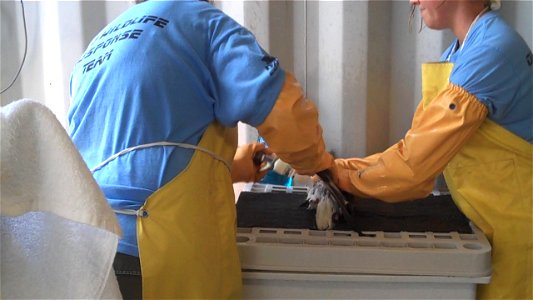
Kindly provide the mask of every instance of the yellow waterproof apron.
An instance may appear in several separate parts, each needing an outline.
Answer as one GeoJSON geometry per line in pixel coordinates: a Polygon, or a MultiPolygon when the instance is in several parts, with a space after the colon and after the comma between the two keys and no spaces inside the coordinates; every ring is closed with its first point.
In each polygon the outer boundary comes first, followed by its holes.
{"type": "Polygon", "coordinates": [[[198,146],[214,153],[196,150],[188,166],[176,177],[149,197],[141,210],[137,222],[137,233],[142,274],[143,299],[168,298],[239,298],[242,286],[240,266],[236,242],[236,218],[233,188],[228,165],[223,162],[231,162],[237,145],[237,137],[235,128],[225,128],[218,124],[213,124],[208,127],[198,146]]]}
{"type": "MultiPolygon", "coordinates": [[[[455,202],[465,215],[484,232],[492,246],[492,273],[490,285],[478,285],[477,297],[485,299],[532,299],[533,269],[533,225],[532,221],[533,213],[532,206],[533,183],[532,164],[533,146],[526,141],[487,119],[447,166],[444,172],[446,181],[455,202]]],[[[449,63],[430,63],[423,66],[423,85],[433,87],[425,90],[423,95],[424,107],[448,85],[449,77],[453,64],[449,63]]]]}

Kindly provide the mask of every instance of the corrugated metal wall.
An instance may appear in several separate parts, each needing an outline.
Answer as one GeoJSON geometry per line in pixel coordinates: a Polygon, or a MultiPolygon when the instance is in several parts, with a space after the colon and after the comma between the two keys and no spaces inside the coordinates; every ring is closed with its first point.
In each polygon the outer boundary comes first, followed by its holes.
{"type": "Polygon", "coordinates": [[[437,59],[444,46],[444,33],[409,33],[408,26],[409,6],[407,1],[398,3],[394,1],[272,1],[268,2],[244,2],[244,24],[255,32],[256,36],[271,53],[279,58],[283,67],[293,72],[300,81],[308,97],[318,105],[328,149],[340,157],[358,156],[383,150],[393,141],[401,137],[410,125],[410,118],[419,99],[418,68],[420,57],[432,57],[437,59]],[[425,43],[416,43],[424,38],[425,43]],[[268,22],[269,26],[262,26],[268,22]]]}
{"type": "MultiPolygon", "coordinates": [[[[409,128],[412,116],[421,97],[420,76],[420,65],[425,62],[438,60],[442,52],[454,38],[449,31],[436,31],[425,28],[419,33],[420,20],[418,16],[414,21],[413,31],[409,31],[408,23],[410,6],[408,1],[372,1],[245,1],[243,7],[244,25],[251,29],[269,52],[278,57],[285,69],[294,72],[306,91],[306,95],[318,105],[328,149],[340,157],[361,156],[384,150],[402,137],[409,128]]],[[[501,12],[519,31],[531,47],[532,35],[532,1],[504,1],[501,12]]],[[[254,138],[252,133],[249,138],[254,138]]]]}

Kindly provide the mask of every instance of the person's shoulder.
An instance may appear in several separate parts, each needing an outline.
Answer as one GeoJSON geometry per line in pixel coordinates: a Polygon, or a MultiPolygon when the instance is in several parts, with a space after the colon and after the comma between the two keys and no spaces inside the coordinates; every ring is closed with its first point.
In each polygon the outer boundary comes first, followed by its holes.
{"type": "Polygon", "coordinates": [[[506,22],[504,18],[497,12],[488,12],[486,17],[480,20],[480,26],[479,30],[480,32],[477,37],[477,43],[480,47],[484,47],[499,52],[499,53],[508,57],[516,57],[520,54],[526,54],[530,51],[528,45],[516,30],[506,22]]]}
{"type": "Polygon", "coordinates": [[[528,57],[532,54],[527,44],[517,31],[505,21],[503,17],[497,12],[491,11],[482,16],[473,29],[470,37],[466,38],[462,55],[455,63],[472,67],[472,63],[478,66],[473,68],[481,70],[487,68],[491,69],[506,68],[527,67],[528,61],[528,57]]]}
{"type": "Polygon", "coordinates": [[[169,15],[172,15],[177,17],[185,15],[198,15],[202,17],[207,17],[211,14],[213,15],[224,14],[223,12],[211,4],[206,1],[194,0],[161,1],[152,0],[144,2],[135,6],[138,10],[143,11],[149,13],[154,11],[163,12],[169,15]]]}
{"type": "Polygon", "coordinates": [[[166,8],[175,7],[196,6],[212,6],[207,1],[193,0],[175,0],[171,1],[165,0],[149,0],[151,1],[146,0],[136,6],[143,7],[141,6],[150,7],[168,7],[166,8]]]}

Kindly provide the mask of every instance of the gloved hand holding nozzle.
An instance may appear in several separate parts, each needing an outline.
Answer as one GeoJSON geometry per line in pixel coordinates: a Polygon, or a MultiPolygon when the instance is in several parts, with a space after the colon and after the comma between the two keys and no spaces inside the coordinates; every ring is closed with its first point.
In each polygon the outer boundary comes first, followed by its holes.
{"type": "Polygon", "coordinates": [[[272,170],[280,175],[291,177],[295,175],[295,170],[287,163],[278,158],[275,154],[268,154],[262,151],[256,153],[253,160],[256,165],[260,166],[260,171],[265,171],[272,170]]]}
{"type": "Polygon", "coordinates": [[[266,149],[264,144],[257,143],[252,143],[239,146],[236,151],[231,168],[231,177],[233,182],[256,182],[262,179],[266,175],[267,171],[262,169],[260,164],[257,163],[257,157],[271,154],[270,150],[266,149]]]}

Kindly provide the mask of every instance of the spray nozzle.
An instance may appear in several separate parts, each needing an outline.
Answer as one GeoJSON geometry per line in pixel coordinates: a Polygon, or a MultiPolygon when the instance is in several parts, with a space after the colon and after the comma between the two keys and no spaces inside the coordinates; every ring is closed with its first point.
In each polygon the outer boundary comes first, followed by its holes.
{"type": "Polygon", "coordinates": [[[259,171],[272,170],[280,175],[292,177],[295,173],[294,169],[288,164],[277,157],[273,155],[269,155],[263,152],[257,152],[254,157],[253,160],[256,165],[261,166],[259,171]]]}

